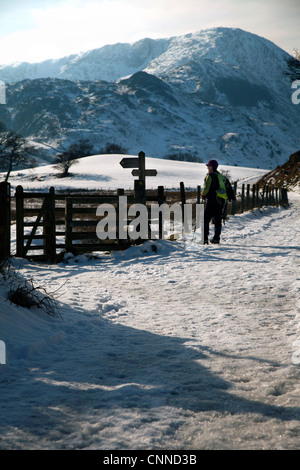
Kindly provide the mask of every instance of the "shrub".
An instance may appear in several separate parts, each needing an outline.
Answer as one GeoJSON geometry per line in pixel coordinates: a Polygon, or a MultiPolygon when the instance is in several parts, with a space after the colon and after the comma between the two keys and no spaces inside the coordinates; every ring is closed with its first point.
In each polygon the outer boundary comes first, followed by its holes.
{"type": "Polygon", "coordinates": [[[120,145],[119,144],[111,143],[107,143],[105,147],[102,149],[100,149],[99,154],[127,154],[128,152],[128,150],[120,145]]]}
{"type": "Polygon", "coordinates": [[[189,152],[185,151],[186,152],[176,152],[170,153],[166,155],[163,157],[164,159],[180,161],[194,162],[198,163],[202,163],[204,161],[198,156],[197,152],[193,151],[189,152]]]}
{"type": "Polygon", "coordinates": [[[9,288],[8,295],[8,300],[15,305],[30,309],[31,308],[36,308],[41,309],[48,315],[52,316],[57,316],[59,312],[58,311],[57,303],[53,295],[58,291],[49,292],[43,287],[34,285],[33,279],[27,280],[20,277],[12,265],[10,260],[0,261],[0,274],[4,282],[8,284],[9,288]]]}

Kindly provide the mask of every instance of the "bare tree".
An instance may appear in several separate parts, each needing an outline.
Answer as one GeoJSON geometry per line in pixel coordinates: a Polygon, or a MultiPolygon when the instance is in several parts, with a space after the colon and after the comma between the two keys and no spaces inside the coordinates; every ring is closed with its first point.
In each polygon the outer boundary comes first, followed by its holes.
{"type": "Polygon", "coordinates": [[[64,152],[56,156],[55,163],[54,167],[58,170],[60,171],[60,175],[61,177],[65,177],[69,176],[69,171],[72,165],[79,163],[77,159],[76,161],[67,151],[64,152]]]}
{"type": "Polygon", "coordinates": [[[91,155],[93,151],[93,147],[87,139],[82,139],[77,142],[70,145],[68,149],[61,153],[56,156],[55,165],[56,169],[58,169],[61,173],[61,177],[65,177],[69,176],[69,170],[73,165],[78,163],[78,158],[85,157],[83,156],[91,155]]]}
{"type": "Polygon", "coordinates": [[[6,173],[5,182],[7,182],[9,178],[11,171],[15,168],[23,164],[34,164],[34,159],[33,157],[36,153],[36,148],[30,144],[28,142],[25,138],[17,134],[12,131],[7,131],[4,125],[2,123],[0,126],[0,158],[1,166],[5,168],[6,173]]]}

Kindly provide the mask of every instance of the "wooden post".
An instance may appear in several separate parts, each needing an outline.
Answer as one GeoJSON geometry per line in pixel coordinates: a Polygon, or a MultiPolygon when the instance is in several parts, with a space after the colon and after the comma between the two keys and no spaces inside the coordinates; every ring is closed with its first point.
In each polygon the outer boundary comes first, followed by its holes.
{"type": "Polygon", "coordinates": [[[256,188],[256,206],[258,209],[259,205],[259,186],[257,183],[256,188]]]}
{"type": "Polygon", "coordinates": [[[181,199],[182,209],[182,224],[184,224],[184,206],[186,203],[186,198],[185,191],[184,182],[180,182],[181,199]]]}
{"type": "Polygon", "coordinates": [[[249,210],[250,202],[250,184],[247,184],[246,197],[246,210],[249,210]]]}
{"type": "MultiPolygon", "coordinates": [[[[158,204],[159,206],[164,203],[165,199],[164,192],[164,188],[163,186],[159,186],[158,189],[158,204]]],[[[159,211],[159,239],[163,239],[163,229],[164,231],[163,222],[162,211],[159,211]]]]}
{"type": "Polygon", "coordinates": [[[1,209],[0,214],[0,259],[7,259],[10,255],[10,235],[11,213],[11,208],[10,201],[11,203],[10,192],[10,184],[6,182],[0,182],[0,205],[1,209]]]}
{"type": "Polygon", "coordinates": [[[200,204],[201,202],[201,186],[198,185],[197,188],[197,204],[200,204]]]}
{"type": "Polygon", "coordinates": [[[182,234],[184,234],[185,228],[185,210],[186,198],[185,191],[184,182],[180,182],[181,199],[182,209],[182,234]]]}
{"type": "MultiPolygon", "coordinates": [[[[236,211],[236,200],[234,200],[233,202],[232,200],[231,211],[231,215],[234,215],[236,211]]],[[[236,196],[237,192],[237,182],[234,182],[233,188],[235,196],[236,196]]]]}
{"type": "Polygon", "coordinates": [[[241,202],[241,213],[245,212],[244,211],[244,207],[245,193],[245,186],[246,185],[242,184],[241,202]]]}
{"type": "Polygon", "coordinates": [[[139,180],[145,181],[145,153],[141,151],[138,155],[139,159],[139,172],[140,170],[139,180]]]}
{"type": "Polygon", "coordinates": [[[274,185],[272,188],[272,205],[275,205],[274,188],[274,185]]]}
{"type": "Polygon", "coordinates": [[[276,205],[277,207],[279,205],[278,190],[277,186],[275,189],[275,193],[276,205]]]}
{"type": "Polygon", "coordinates": [[[261,196],[261,207],[265,206],[264,205],[265,199],[266,186],[263,186],[261,196]]]}
{"type": "Polygon", "coordinates": [[[72,252],[72,224],[71,226],[72,220],[72,202],[73,204],[72,198],[67,197],[65,201],[65,249],[66,253],[71,252],[72,252]]]}
{"type": "Polygon", "coordinates": [[[256,206],[255,201],[255,184],[253,184],[252,187],[252,208],[253,210],[256,206]]]}
{"type": "MultiPolygon", "coordinates": [[[[119,197],[122,196],[124,196],[124,189],[120,188],[117,189],[117,194],[118,198],[117,205],[116,224],[116,233],[117,241],[118,243],[122,243],[123,239],[120,240],[120,201],[119,197]]],[[[122,232],[124,229],[124,227],[122,227],[122,232]]]]}
{"type": "Polygon", "coordinates": [[[134,190],[135,202],[138,203],[145,204],[146,202],[146,194],[145,173],[145,153],[141,151],[138,155],[139,161],[139,178],[138,180],[134,180],[134,190]]]}
{"type": "Polygon", "coordinates": [[[267,185],[265,188],[265,205],[268,206],[269,204],[269,188],[267,185]]]}
{"type": "Polygon", "coordinates": [[[145,202],[145,181],[138,179],[139,180],[134,180],[134,194],[135,202],[138,203],[144,204],[145,202]]]}
{"type": "Polygon", "coordinates": [[[24,247],[24,201],[23,190],[22,186],[17,186],[15,195],[16,199],[16,256],[19,257],[23,257],[24,247]]]}
{"type": "Polygon", "coordinates": [[[45,211],[43,215],[43,229],[45,238],[44,239],[44,255],[49,257],[51,262],[55,262],[56,258],[56,241],[55,210],[55,191],[53,187],[49,188],[49,193],[45,197],[45,211]]]}
{"type": "Polygon", "coordinates": [[[287,189],[285,188],[281,188],[281,205],[284,207],[288,206],[289,203],[288,202],[287,189]]]}

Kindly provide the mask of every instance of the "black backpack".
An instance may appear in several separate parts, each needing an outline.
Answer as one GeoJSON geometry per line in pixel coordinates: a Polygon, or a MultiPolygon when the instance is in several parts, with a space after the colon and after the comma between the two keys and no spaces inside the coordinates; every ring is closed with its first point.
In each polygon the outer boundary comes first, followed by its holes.
{"type": "Polygon", "coordinates": [[[236,200],[236,196],[231,184],[227,177],[226,179],[225,184],[225,186],[227,195],[229,202],[234,201],[236,200]]]}

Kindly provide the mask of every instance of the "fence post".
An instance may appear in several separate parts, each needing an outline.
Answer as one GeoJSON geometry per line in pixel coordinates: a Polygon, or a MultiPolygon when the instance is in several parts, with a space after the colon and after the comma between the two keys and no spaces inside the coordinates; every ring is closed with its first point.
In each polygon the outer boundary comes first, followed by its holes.
{"type": "Polygon", "coordinates": [[[55,262],[56,256],[56,241],[55,210],[55,191],[53,187],[49,188],[49,193],[45,197],[45,211],[43,215],[43,229],[45,238],[44,239],[44,254],[49,257],[51,262],[55,262]]]}
{"type": "Polygon", "coordinates": [[[1,209],[0,214],[0,259],[7,259],[10,255],[10,225],[11,221],[10,190],[10,184],[6,182],[0,182],[0,205],[1,209]]]}
{"type": "Polygon", "coordinates": [[[274,203],[274,190],[272,186],[270,188],[270,200],[269,205],[273,205],[274,203]]]}
{"type": "Polygon", "coordinates": [[[200,204],[201,202],[201,186],[198,185],[197,188],[197,204],[200,204]]]}
{"type": "Polygon", "coordinates": [[[252,187],[252,208],[253,210],[256,206],[255,201],[255,184],[253,184],[252,187]]]}
{"type": "MultiPolygon", "coordinates": [[[[159,211],[159,239],[163,239],[163,237],[164,231],[163,233],[164,228],[163,223],[163,216],[162,211],[159,211]]],[[[159,186],[158,189],[158,204],[159,206],[163,204],[165,200],[164,192],[164,188],[163,186],[159,186]]]]}
{"type": "Polygon", "coordinates": [[[245,186],[246,185],[242,184],[241,202],[241,213],[245,212],[244,211],[244,207],[245,193],[245,186]]]}
{"type": "Polygon", "coordinates": [[[256,188],[256,207],[259,208],[259,186],[257,183],[256,188]]]}
{"type": "Polygon", "coordinates": [[[273,185],[272,190],[272,205],[276,205],[275,202],[275,189],[273,185]]]}
{"type": "Polygon", "coordinates": [[[264,185],[262,189],[261,205],[262,208],[265,204],[265,198],[266,190],[266,186],[264,185]]]}
{"type": "Polygon", "coordinates": [[[65,249],[66,253],[71,252],[72,252],[72,224],[71,226],[72,220],[72,198],[67,197],[65,201],[65,249]]]}
{"type": "Polygon", "coordinates": [[[247,184],[246,189],[247,187],[246,194],[246,210],[249,210],[250,200],[250,184],[247,184]]]}
{"type": "Polygon", "coordinates": [[[16,256],[19,257],[23,257],[24,249],[24,204],[23,187],[19,185],[20,186],[17,186],[15,195],[16,199],[16,256]]]}
{"type": "Polygon", "coordinates": [[[281,205],[284,207],[288,206],[289,203],[288,202],[287,189],[285,188],[281,188],[281,205]]]}
{"type": "MultiPolygon", "coordinates": [[[[122,188],[118,188],[117,190],[117,194],[118,200],[117,198],[116,215],[116,233],[117,243],[121,243],[120,236],[120,213],[121,209],[120,202],[120,196],[124,196],[124,189],[122,188]]],[[[122,226],[121,232],[124,232],[124,227],[122,226]]]]}
{"type": "MultiPolygon", "coordinates": [[[[236,198],[233,202],[232,200],[231,211],[231,215],[234,215],[236,211],[236,198]]],[[[237,191],[237,182],[234,182],[233,187],[234,193],[236,197],[237,191]]]]}
{"type": "Polygon", "coordinates": [[[186,203],[186,199],[184,183],[182,182],[180,182],[181,199],[182,209],[182,225],[184,231],[184,207],[186,203]]]}

